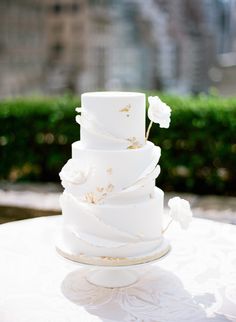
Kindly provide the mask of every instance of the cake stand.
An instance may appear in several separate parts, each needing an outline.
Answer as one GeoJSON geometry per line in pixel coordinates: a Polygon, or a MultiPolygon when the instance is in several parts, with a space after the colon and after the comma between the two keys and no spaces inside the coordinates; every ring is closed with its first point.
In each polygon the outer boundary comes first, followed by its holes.
{"type": "Polygon", "coordinates": [[[111,264],[102,265],[101,262],[87,263],[74,255],[70,254],[63,243],[61,241],[56,243],[56,251],[66,259],[71,261],[79,265],[87,268],[86,278],[88,282],[94,285],[109,288],[113,288],[130,286],[131,285],[138,281],[139,276],[140,268],[147,266],[161,260],[169,254],[171,247],[167,239],[163,239],[161,244],[149,259],[132,264],[131,260],[129,264],[123,264],[115,263],[111,261],[111,264]]]}

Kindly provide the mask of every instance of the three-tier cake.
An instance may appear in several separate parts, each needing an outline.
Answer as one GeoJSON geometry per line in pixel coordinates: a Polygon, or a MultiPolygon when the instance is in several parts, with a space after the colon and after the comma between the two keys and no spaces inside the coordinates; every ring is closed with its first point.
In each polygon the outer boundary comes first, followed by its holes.
{"type": "Polygon", "coordinates": [[[141,263],[154,259],[168,251],[168,244],[163,247],[162,224],[164,192],[155,186],[155,180],[161,171],[158,163],[161,152],[159,147],[146,140],[145,135],[146,102],[145,94],[132,92],[94,92],[82,94],[81,107],[76,109],[78,113],[76,120],[80,125],[80,140],[72,144],[72,156],[61,170],[60,176],[64,190],[60,200],[63,215],[62,238],[63,247],[58,247],[58,251],[65,257],[84,263],[100,265],[125,265],[141,263]]]}

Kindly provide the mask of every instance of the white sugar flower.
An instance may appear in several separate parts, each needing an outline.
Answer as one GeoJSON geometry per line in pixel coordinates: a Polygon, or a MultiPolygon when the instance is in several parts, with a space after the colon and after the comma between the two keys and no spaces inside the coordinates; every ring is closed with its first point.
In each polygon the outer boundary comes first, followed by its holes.
{"type": "Polygon", "coordinates": [[[171,108],[168,105],[161,101],[161,99],[157,96],[149,96],[148,99],[149,104],[148,113],[148,117],[150,121],[146,134],[146,140],[148,140],[149,133],[153,123],[157,123],[159,124],[161,128],[168,128],[170,123],[171,108]]]}
{"type": "Polygon", "coordinates": [[[165,103],[161,101],[161,99],[157,96],[149,96],[148,99],[149,104],[148,115],[149,118],[152,122],[157,123],[159,124],[161,128],[168,128],[170,123],[171,108],[165,103]]]}
{"type": "Polygon", "coordinates": [[[181,226],[182,229],[187,229],[192,219],[192,213],[189,202],[179,197],[174,197],[169,200],[168,205],[170,209],[170,215],[172,219],[173,220],[178,221],[181,226]]]}
{"type": "Polygon", "coordinates": [[[82,170],[81,165],[78,164],[78,160],[74,159],[69,159],[65,165],[63,167],[59,175],[62,181],[66,181],[75,184],[82,184],[86,182],[88,175],[89,171],[88,168],[83,169],[82,170]]]}

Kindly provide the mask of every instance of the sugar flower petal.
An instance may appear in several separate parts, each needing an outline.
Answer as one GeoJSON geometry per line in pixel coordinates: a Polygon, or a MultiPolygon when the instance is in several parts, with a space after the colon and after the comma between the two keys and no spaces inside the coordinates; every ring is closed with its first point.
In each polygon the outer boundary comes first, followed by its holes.
{"type": "Polygon", "coordinates": [[[157,96],[149,96],[148,99],[149,104],[148,113],[148,117],[152,122],[157,123],[159,124],[161,128],[168,128],[170,123],[171,108],[166,104],[157,96]]]}
{"type": "Polygon", "coordinates": [[[182,229],[187,229],[192,219],[192,213],[189,202],[179,197],[174,197],[169,200],[168,205],[170,209],[170,216],[171,216],[173,220],[178,221],[181,226],[182,229]]]}
{"type": "Polygon", "coordinates": [[[69,159],[65,165],[63,167],[59,175],[62,181],[66,181],[75,184],[82,184],[86,182],[88,176],[89,170],[90,169],[86,168],[82,169],[77,160],[73,159],[69,159]]]}

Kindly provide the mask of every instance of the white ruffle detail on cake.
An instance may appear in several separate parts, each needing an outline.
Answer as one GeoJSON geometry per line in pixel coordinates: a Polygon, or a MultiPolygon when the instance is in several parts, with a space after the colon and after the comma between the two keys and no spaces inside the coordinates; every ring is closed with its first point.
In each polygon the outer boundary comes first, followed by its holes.
{"type": "Polygon", "coordinates": [[[154,180],[159,176],[160,172],[160,167],[158,164],[160,158],[161,152],[161,151],[160,147],[155,146],[154,151],[153,159],[151,162],[134,183],[127,187],[121,190],[121,192],[124,192],[137,189],[145,185],[150,181],[154,180]]]}
{"type": "MultiPolygon", "coordinates": [[[[128,245],[133,246],[135,246],[131,244],[133,244],[137,245],[137,242],[123,243],[125,242],[119,242],[102,238],[89,234],[77,230],[71,225],[66,225],[65,228],[68,232],[72,233],[77,239],[86,243],[90,246],[102,248],[116,248],[127,247],[128,245]]],[[[155,238],[157,239],[140,241],[138,243],[140,247],[145,244],[146,245],[150,247],[151,246],[157,246],[157,241],[161,238],[155,238]]]]}
{"type": "Polygon", "coordinates": [[[78,201],[74,196],[65,192],[60,196],[60,203],[64,217],[68,219],[69,223],[73,223],[76,215],[76,224],[79,228],[82,231],[95,236],[106,236],[106,238],[117,241],[128,242],[137,242],[141,238],[128,233],[127,233],[105,223],[96,216],[92,210],[93,206],[86,203],[78,201]]]}
{"type": "Polygon", "coordinates": [[[88,243],[88,245],[92,246],[110,248],[114,248],[121,247],[127,245],[127,243],[114,241],[115,240],[110,240],[102,238],[86,233],[76,230],[74,226],[72,225],[66,225],[65,228],[68,232],[72,233],[76,238],[84,242],[88,243]]]}
{"type": "Polygon", "coordinates": [[[101,136],[103,139],[110,140],[120,143],[125,144],[127,148],[130,144],[130,142],[126,139],[120,138],[113,135],[104,129],[102,125],[96,120],[95,120],[93,116],[86,112],[84,108],[78,107],[77,106],[76,111],[76,112],[81,113],[81,115],[77,115],[76,118],[76,122],[83,128],[87,131],[97,136],[101,136]]]}
{"type": "Polygon", "coordinates": [[[127,258],[135,256],[141,256],[149,254],[153,252],[160,245],[162,241],[162,236],[156,239],[151,241],[144,241],[125,243],[118,243],[113,240],[109,240],[98,238],[98,237],[86,234],[82,234],[76,231],[72,227],[64,226],[64,241],[69,248],[68,251],[70,251],[75,255],[82,255],[86,254],[88,256],[103,257],[107,256],[113,258],[127,258]]]}
{"type": "Polygon", "coordinates": [[[147,173],[146,169],[143,174],[140,176],[136,182],[128,187],[116,192],[108,194],[106,197],[106,200],[112,199],[116,197],[120,197],[125,194],[135,192],[135,191],[145,187],[152,181],[156,179],[159,176],[160,172],[160,167],[159,165],[155,165],[154,169],[151,169],[151,167],[148,167],[148,170],[151,171],[147,173]]]}
{"type": "Polygon", "coordinates": [[[63,234],[65,242],[74,254],[78,254],[82,253],[91,256],[106,256],[117,257],[137,255],[138,256],[152,251],[158,246],[161,241],[162,235],[162,224],[161,219],[163,208],[163,193],[160,189],[155,188],[153,197],[143,202],[131,204],[118,205],[108,204],[96,205],[78,201],[73,195],[64,192],[60,199],[62,208],[64,221],[63,234]]]}
{"type": "Polygon", "coordinates": [[[123,194],[130,192],[134,192],[134,191],[146,186],[149,182],[150,181],[155,180],[155,178],[157,178],[160,173],[160,167],[158,164],[151,172],[137,180],[135,183],[128,187],[116,192],[107,195],[106,199],[112,198],[117,196],[121,196],[123,194]]]}
{"type": "Polygon", "coordinates": [[[85,201],[86,194],[93,194],[98,203],[103,203],[104,201],[111,202],[118,201],[119,198],[128,200],[126,195],[127,193],[132,203],[134,197],[138,200],[141,198],[146,198],[153,190],[154,186],[154,182],[160,173],[160,168],[158,164],[161,153],[161,148],[149,143],[138,151],[134,152],[130,150],[120,152],[118,151],[113,152],[113,157],[105,151],[84,150],[83,146],[78,142],[76,146],[76,150],[78,155],[67,162],[60,172],[60,176],[62,180],[62,184],[66,191],[73,194],[77,198],[83,201],[85,201]],[[145,151],[148,152],[148,157],[146,162],[143,166],[144,168],[137,166],[130,168],[126,161],[129,155],[134,153],[137,157],[132,156],[136,166],[143,161],[143,155],[145,151]],[[117,172],[120,166],[125,168],[125,164],[128,169],[127,175],[122,178],[117,172]],[[97,189],[102,188],[105,192],[105,188],[110,185],[112,186],[112,190],[101,198],[99,191],[97,189]],[[108,175],[107,169],[111,171],[108,175]],[[101,159],[104,160],[101,165],[101,159]],[[86,185],[83,184],[86,179],[86,185]]]}

